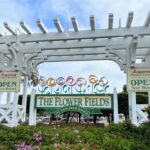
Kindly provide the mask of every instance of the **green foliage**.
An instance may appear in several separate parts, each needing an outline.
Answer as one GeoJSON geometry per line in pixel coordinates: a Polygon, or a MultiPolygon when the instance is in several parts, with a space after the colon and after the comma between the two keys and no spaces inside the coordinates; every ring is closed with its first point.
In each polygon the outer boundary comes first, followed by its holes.
{"type": "MultiPolygon", "coordinates": [[[[128,102],[128,93],[126,92],[122,92],[118,94],[118,104],[119,108],[118,106],[119,110],[119,113],[123,113],[127,118],[129,110],[128,107],[129,107],[128,102]]],[[[147,93],[143,93],[145,92],[141,93],[137,93],[136,98],[137,100],[137,104],[144,104],[148,103],[148,97],[147,93]]]]}
{"type": "Polygon", "coordinates": [[[148,118],[150,118],[150,105],[147,105],[149,106],[145,108],[145,110],[148,114],[148,118]]]}
{"type": "Polygon", "coordinates": [[[125,92],[121,93],[119,93],[118,96],[118,104],[119,108],[118,106],[119,111],[118,109],[119,113],[122,113],[126,116],[128,116],[128,111],[129,113],[128,106],[128,94],[125,92]]]}
{"type": "Polygon", "coordinates": [[[134,126],[128,122],[127,123],[121,124],[111,124],[109,127],[105,128],[99,128],[98,126],[90,125],[91,126],[75,125],[53,126],[39,125],[35,127],[36,126],[20,126],[12,128],[1,126],[0,129],[0,149],[9,149],[13,150],[18,143],[22,141],[26,142],[32,145],[33,149],[35,145],[35,141],[33,139],[33,135],[36,134],[40,134],[42,137],[42,141],[39,145],[40,149],[55,150],[55,149],[62,150],[71,149],[80,150],[82,149],[91,150],[91,148],[94,150],[145,150],[149,150],[150,144],[150,123],[145,123],[138,127],[134,126]]]}

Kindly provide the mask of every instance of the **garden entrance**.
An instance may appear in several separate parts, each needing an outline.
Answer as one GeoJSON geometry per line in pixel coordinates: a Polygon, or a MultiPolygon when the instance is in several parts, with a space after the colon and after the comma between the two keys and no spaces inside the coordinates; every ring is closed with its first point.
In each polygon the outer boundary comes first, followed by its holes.
{"type": "MultiPolygon", "coordinates": [[[[74,30],[65,29],[65,31],[57,18],[54,19],[54,24],[56,28],[57,32],[48,32],[48,31],[41,20],[37,20],[36,23],[41,32],[39,33],[34,33],[22,20],[20,23],[20,28],[15,30],[6,22],[4,22],[4,27],[10,34],[6,35],[0,32],[0,70],[3,74],[0,74],[0,123],[4,120],[8,126],[16,126],[20,122],[24,122],[26,118],[27,85],[32,80],[32,87],[30,109],[29,124],[31,125],[35,124],[35,116],[34,103],[36,93],[35,88],[39,82],[37,67],[40,64],[46,62],[80,61],[103,60],[111,60],[117,63],[122,71],[126,72],[129,79],[127,83],[129,98],[129,117],[132,123],[137,125],[146,120],[147,117],[142,110],[144,109],[145,105],[139,107],[136,103],[136,92],[142,91],[149,93],[149,104],[150,102],[150,81],[147,77],[150,71],[149,67],[150,63],[150,12],[148,15],[143,26],[131,26],[133,18],[133,12],[129,12],[125,26],[122,26],[120,19],[118,27],[113,27],[113,20],[114,16],[111,12],[108,16],[108,27],[104,29],[96,29],[94,15],[89,17],[90,28],[85,30],[79,30],[76,17],[71,17],[72,29],[74,30]],[[22,105],[18,105],[18,97],[21,92],[23,96],[22,105]],[[24,88],[20,91],[20,84],[24,88]],[[5,93],[6,97],[2,98],[5,93]]],[[[117,109],[118,106],[114,99],[114,104],[117,109]]]]}

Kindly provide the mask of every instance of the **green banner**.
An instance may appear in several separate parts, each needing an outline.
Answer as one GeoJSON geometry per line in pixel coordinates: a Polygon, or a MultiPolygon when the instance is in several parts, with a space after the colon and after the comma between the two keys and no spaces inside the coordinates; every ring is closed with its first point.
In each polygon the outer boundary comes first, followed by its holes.
{"type": "Polygon", "coordinates": [[[79,112],[82,114],[88,115],[93,114],[101,114],[101,110],[108,109],[112,109],[113,107],[112,108],[113,99],[111,94],[107,95],[102,94],[96,95],[88,95],[90,94],[85,95],[81,94],[82,95],[36,95],[36,100],[35,107],[41,109],[48,109],[49,112],[54,113],[57,115],[66,112],[70,111],[79,112]]]}

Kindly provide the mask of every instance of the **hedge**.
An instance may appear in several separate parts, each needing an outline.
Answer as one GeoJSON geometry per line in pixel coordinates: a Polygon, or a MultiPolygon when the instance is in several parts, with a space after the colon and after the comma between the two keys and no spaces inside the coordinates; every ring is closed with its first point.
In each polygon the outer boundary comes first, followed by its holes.
{"type": "Polygon", "coordinates": [[[55,149],[60,150],[74,149],[81,150],[95,150],[149,150],[150,144],[150,123],[145,123],[138,127],[134,126],[128,122],[121,124],[113,124],[106,128],[101,128],[97,126],[93,125],[78,125],[78,124],[58,126],[57,125],[53,126],[40,125],[36,126],[20,126],[12,128],[7,127],[3,126],[0,126],[0,149],[5,150],[14,150],[18,148],[18,150],[25,150],[36,149],[45,150],[51,150],[55,149]]]}

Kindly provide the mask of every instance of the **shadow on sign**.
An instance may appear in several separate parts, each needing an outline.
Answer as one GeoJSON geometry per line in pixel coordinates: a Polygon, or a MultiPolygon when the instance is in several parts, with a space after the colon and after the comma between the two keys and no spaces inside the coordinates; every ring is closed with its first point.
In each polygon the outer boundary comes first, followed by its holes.
{"type": "Polygon", "coordinates": [[[77,106],[67,106],[63,107],[53,113],[55,113],[55,115],[60,115],[65,112],[71,111],[75,112],[78,112],[84,115],[88,115],[86,116],[90,115],[90,112],[87,110],[81,107],[77,106]]]}

